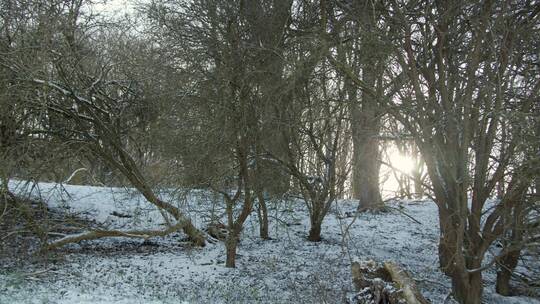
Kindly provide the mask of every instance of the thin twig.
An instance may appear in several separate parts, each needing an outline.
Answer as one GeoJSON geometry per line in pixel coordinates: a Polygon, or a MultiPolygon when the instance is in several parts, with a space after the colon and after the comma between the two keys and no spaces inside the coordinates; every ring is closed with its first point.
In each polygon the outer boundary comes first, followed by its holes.
{"type": "Polygon", "coordinates": [[[401,213],[412,220],[418,224],[422,225],[422,223],[413,217],[402,210],[399,209],[399,208],[388,206],[384,206],[386,207],[397,211],[401,213]]]}
{"type": "Polygon", "coordinates": [[[36,276],[47,273],[48,272],[54,269],[53,267],[46,269],[29,273],[25,273],[21,275],[24,277],[31,277],[36,276]]]}

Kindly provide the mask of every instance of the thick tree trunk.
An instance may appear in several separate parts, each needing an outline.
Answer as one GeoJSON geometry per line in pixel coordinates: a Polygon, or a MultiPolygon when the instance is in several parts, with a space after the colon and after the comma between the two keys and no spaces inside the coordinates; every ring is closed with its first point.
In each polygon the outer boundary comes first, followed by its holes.
{"type": "MultiPolygon", "coordinates": [[[[356,93],[350,95],[350,110],[352,117],[351,125],[353,141],[353,174],[352,178],[353,198],[360,200],[358,209],[380,209],[383,205],[379,185],[380,157],[379,140],[380,126],[379,99],[375,96],[362,92],[357,100],[356,93]]],[[[360,23],[361,29],[371,34],[363,35],[361,52],[358,58],[363,82],[377,92],[378,80],[382,72],[381,63],[383,59],[374,51],[381,46],[374,32],[376,27],[373,9],[369,3],[360,4],[362,11],[360,23]]]]}
{"type": "MultiPolygon", "coordinates": [[[[523,211],[524,205],[519,202],[513,209],[513,219],[510,237],[502,251],[507,251],[505,255],[500,260],[498,264],[497,278],[496,281],[496,292],[502,295],[507,296],[511,295],[511,290],[510,281],[513,273],[519,261],[519,257],[521,256],[521,246],[524,241],[524,232],[526,229],[527,214],[523,211]],[[509,250],[510,247],[513,250],[509,250]]],[[[527,191],[528,187],[522,187],[521,189],[515,192],[518,198],[523,199],[523,198],[527,191]]]]}
{"type": "Polygon", "coordinates": [[[354,131],[357,128],[353,128],[353,177],[352,183],[353,197],[359,200],[359,209],[380,209],[383,205],[379,184],[379,173],[380,169],[378,140],[376,138],[378,135],[378,128],[372,130],[354,131]]]}
{"type": "Polygon", "coordinates": [[[454,260],[458,251],[455,245],[455,237],[448,235],[453,233],[447,229],[443,228],[443,224],[440,220],[441,230],[441,235],[439,241],[438,249],[439,261],[439,266],[442,272],[449,276],[452,275],[452,265],[454,264],[454,260]]]}
{"type": "Polygon", "coordinates": [[[183,229],[184,233],[189,236],[189,238],[194,246],[200,247],[204,247],[206,243],[206,239],[203,233],[192,224],[191,220],[189,220],[186,216],[186,221],[183,229]]]}
{"type": "MultiPolygon", "coordinates": [[[[535,174],[534,178],[533,179],[534,193],[536,197],[540,197],[540,174],[535,174]]],[[[535,133],[537,138],[540,138],[540,120],[536,120],[536,129],[535,133]]],[[[537,117],[540,117],[540,105],[539,107],[537,103],[536,111],[537,117]]],[[[538,142],[537,151],[537,155],[540,155],[540,142],[538,142]]],[[[519,257],[519,255],[517,259],[516,257],[516,265],[512,268],[510,269],[514,270],[517,265],[517,260],[519,257]]],[[[498,284],[498,280],[497,278],[497,282],[498,284]]],[[[508,263],[511,265],[513,264],[508,263]]],[[[504,261],[503,264],[504,266],[504,261]]]]}
{"type": "Polygon", "coordinates": [[[313,242],[317,242],[321,241],[321,232],[322,220],[321,220],[316,217],[311,217],[311,221],[310,219],[311,224],[307,240],[313,242]]]}
{"type": "Polygon", "coordinates": [[[352,197],[359,200],[359,209],[378,209],[382,207],[383,203],[379,187],[380,153],[378,137],[380,129],[380,120],[376,111],[375,101],[370,98],[366,95],[362,96],[362,101],[360,105],[356,99],[356,92],[351,88],[349,93],[350,103],[350,110],[352,117],[351,127],[353,148],[352,197]]]}
{"type": "Polygon", "coordinates": [[[15,205],[15,197],[4,185],[0,185],[0,222],[5,214],[5,211],[10,207],[15,205]]]}
{"type": "Polygon", "coordinates": [[[518,263],[520,255],[520,250],[516,250],[510,252],[503,257],[500,261],[499,269],[497,273],[496,286],[496,292],[500,294],[505,296],[509,296],[512,294],[511,291],[510,282],[512,275],[513,271],[516,267],[518,263]]]}
{"type": "Polygon", "coordinates": [[[474,256],[473,252],[463,253],[464,247],[463,241],[464,231],[463,214],[461,217],[458,213],[439,208],[439,219],[441,235],[439,245],[439,261],[441,269],[446,275],[450,276],[452,283],[452,291],[455,299],[461,304],[480,304],[483,290],[481,271],[469,272],[469,269],[477,269],[481,267],[482,256],[474,256]]]}
{"type": "Polygon", "coordinates": [[[189,238],[194,245],[200,247],[204,247],[206,243],[206,239],[204,233],[194,226],[190,219],[182,212],[174,206],[168,203],[161,200],[155,196],[153,192],[142,191],[143,195],[153,204],[159,208],[166,211],[170,214],[175,218],[177,222],[182,224],[182,228],[184,232],[189,238]]]}
{"type": "Polygon", "coordinates": [[[8,187],[9,179],[7,178],[2,177],[2,178],[0,181],[0,207],[3,207],[0,210],[4,210],[4,204],[8,206],[8,202],[11,196],[11,194],[8,187]]]}
{"type": "MultiPolygon", "coordinates": [[[[456,267],[465,263],[463,255],[463,249],[464,223],[465,216],[461,215],[454,209],[450,210],[444,207],[443,203],[439,203],[438,211],[439,215],[440,236],[438,249],[439,251],[439,263],[441,270],[448,276],[452,277],[454,275],[456,267]]],[[[453,201],[457,200],[455,197],[453,201]]]]}
{"type": "Polygon", "coordinates": [[[480,271],[472,273],[468,273],[464,270],[465,271],[456,271],[452,277],[452,288],[454,295],[455,300],[462,304],[480,304],[482,296],[483,289],[482,276],[480,271]]]}
{"type": "Polygon", "coordinates": [[[232,198],[227,195],[225,196],[227,203],[226,210],[228,221],[228,235],[225,243],[226,247],[226,267],[235,268],[237,244],[238,244],[243,227],[244,222],[252,212],[252,208],[253,202],[247,152],[248,148],[245,138],[237,150],[240,169],[239,176],[240,179],[237,191],[234,197],[232,198]],[[234,206],[243,191],[244,199],[242,204],[242,208],[235,221],[234,216],[234,206]]]}

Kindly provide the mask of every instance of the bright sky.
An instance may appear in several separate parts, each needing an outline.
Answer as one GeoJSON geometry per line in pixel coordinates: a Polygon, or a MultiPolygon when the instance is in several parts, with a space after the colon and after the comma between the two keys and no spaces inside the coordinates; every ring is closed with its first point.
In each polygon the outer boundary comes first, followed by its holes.
{"type": "Polygon", "coordinates": [[[102,2],[94,4],[93,9],[97,12],[116,15],[121,14],[129,13],[133,10],[135,2],[134,0],[107,0],[102,2]]]}

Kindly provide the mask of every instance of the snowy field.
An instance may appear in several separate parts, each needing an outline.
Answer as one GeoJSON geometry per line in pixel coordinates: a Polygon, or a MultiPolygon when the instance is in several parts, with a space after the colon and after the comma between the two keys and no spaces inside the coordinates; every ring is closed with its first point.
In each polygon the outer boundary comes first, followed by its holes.
{"type": "MultiPolygon", "coordinates": [[[[258,238],[258,225],[255,213],[247,220],[238,252],[237,269],[224,268],[225,254],[224,245],[218,241],[209,244],[204,248],[191,248],[180,233],[163,238],[155,238],[149,243],[141,240],[120,238],[91,241],[67,246],[59,250],[58,257],[44,262],[29,262],[16,266],[5,261],[0,265],[0,303],[236,303],[343,303],[353,292],[350,270],[351,261],[372,259],[378,261],[393,260],[411,272],[425,296],[434,303],[449,303],[450,282],[438,269],[437,249],[438,227],[436,206],[430,201],[392,203],[393,212],[376,214],[362,214],[350,225],[354,218],[343,215],[355,213],[355,203],[350,201],[338,201],[323,223],[323,242],[312,243],[305,240],[309,226],[305,206],[299,201],[273,202],[270,207],[271,240],[263,241],[258,238]],[[415,218],[420,224],[407,217],[403,212],[415,218]]],[[[127,189],[46,184],[39,184],[40,197],[51,207],[91,219],[110,228],[162,228],[163,217],[139,196],[127,189]],[[112,213],[125,215],[131,218],[117,217],[112,213]]],[[[211,216],[221,216],[223,212],[217,198],[194,190],[190,193],[163,193],[161,197],[178,205],[192,217],[197,226],[204,227],[211,216]]],[[[485,303],[540,303],[537,299],[499,296],[493,292],[495,270],[491,269],[485,272],[485,303]]],[[[38,189],[14,183],[10,186],[14,192],[38,194],[38,189]]]]}

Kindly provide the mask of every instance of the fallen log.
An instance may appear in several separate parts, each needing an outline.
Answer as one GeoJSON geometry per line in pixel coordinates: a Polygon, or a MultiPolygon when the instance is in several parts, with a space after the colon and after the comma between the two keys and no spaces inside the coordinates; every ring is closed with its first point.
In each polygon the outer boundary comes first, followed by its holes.
{"type": "Polygon", "coordinates": [[[221,241],[225,241],[228,233],[227,228],[223,223],[218,222],[216,223],[210,223],[206,229],[206,231],[209,235],[217,240],[221,241]]]}
{"type": "Polygon", "coordinates": [[[68,235],[62,238],[53,241],[47,244],[46,249],[51,250],[56,249],[70,243],[77,243],[81,241],[95,240],[96,239],[111,237],[119,237],[138,238],[147,239],[153,237],[162,237],[182,229],[184,228],[184,224],[179,222],[175,225],[163,230],[133,230],[129,231],[113,230],[92,230],[84,232],[77,234],[68,235]]]}
{"type": "Polygon", "coordinates": [[[381,265],[371,260],[372,261],[353,262],[351,267],[353,282],[358,292],[348,300],[349,303],[360,304],[428,304],[429,302],[422,295],[409,273],[401,268],[396,264],[392,262],[386,262],[381,265]]]}

